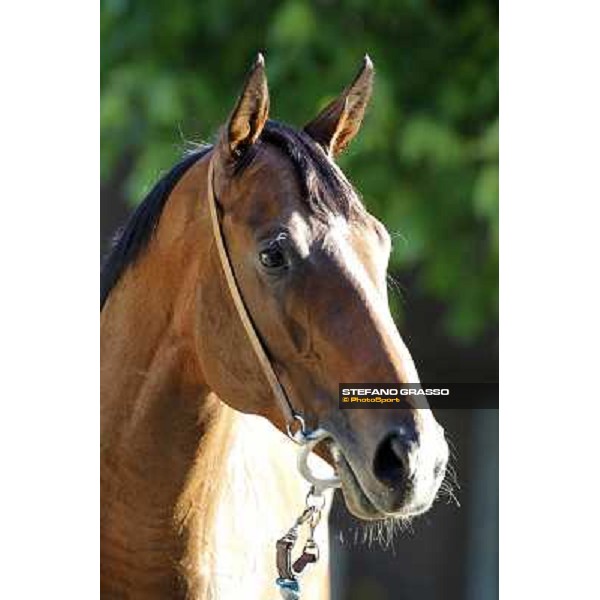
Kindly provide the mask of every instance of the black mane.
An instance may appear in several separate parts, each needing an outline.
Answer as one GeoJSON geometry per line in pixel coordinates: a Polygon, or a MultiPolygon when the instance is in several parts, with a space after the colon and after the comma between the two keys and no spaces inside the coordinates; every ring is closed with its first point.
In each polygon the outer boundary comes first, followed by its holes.
{"type": "MultiPolygon", "coordinates": [[[[293,162],[302,190],[302,196],[309,208],[318,213],[340,214],[348,218],[352,213],[359,214],[365,211],[354,190],[338,168],[329,161],[325,154],[307,134],[275,121],[268,121],[261,134],[259,144],[241,158],[235,173],[240,173],[253,159],[260,143],[270,144],[282,151],[293,162]]],[[[117,233],[112,247],[103,264],[101,272],[101,309],[113,288],[127,268],[136,260],[147,245],[156,229],[165,204],[173,189],[188,169],[211,150],[213,146],[207,146],[186,156],[157,183],[133,213],[125,226],[117,233]]]]}
{"type": "Polygon", "coordinates": [[[124,227],[119,230],[115,236],[112,247],[103,264],[101,271],[101,310],[111,291],[127,268],[137,259],[150,240],[157,226],[165,204],[171,192],[181,178],[190,167],[211,150],[211,147],[206,147],[187,155],[156,183],[152,189],[135,210],[124,227]]]}

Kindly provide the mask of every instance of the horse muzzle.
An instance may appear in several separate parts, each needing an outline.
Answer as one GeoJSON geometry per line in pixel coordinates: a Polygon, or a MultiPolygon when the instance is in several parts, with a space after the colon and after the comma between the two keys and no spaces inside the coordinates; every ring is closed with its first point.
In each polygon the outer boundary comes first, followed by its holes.
{"type": "Polygon", "coordinates": [[[449,453],[447,443],[442,433],[428,440],[426,444],[422,443],[402,427],[397,427],[386,434],[376,447],[370,460],[365,458],[359,450],[336,439],[331,445],[331,453],[334,460],[336,473],[339,478],[347,507],[352,514],[364,520],[375,520],[389,518],[407,518],[426,512],[433,504],[445,475],[449,453]]]}

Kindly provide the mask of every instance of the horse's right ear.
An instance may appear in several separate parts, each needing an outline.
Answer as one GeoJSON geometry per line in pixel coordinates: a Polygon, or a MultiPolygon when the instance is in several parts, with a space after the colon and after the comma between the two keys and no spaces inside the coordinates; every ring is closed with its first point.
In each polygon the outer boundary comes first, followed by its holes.
{"type": "Polygon", "coordinates": [[[222,143],[233,158],[240,156],[244,150],[256,142],[268,118],[269,108],[269,95],[265,69],[265,64],[263,54],[259,53],[248,75],[243,89],[223,131],[222,143]]]}

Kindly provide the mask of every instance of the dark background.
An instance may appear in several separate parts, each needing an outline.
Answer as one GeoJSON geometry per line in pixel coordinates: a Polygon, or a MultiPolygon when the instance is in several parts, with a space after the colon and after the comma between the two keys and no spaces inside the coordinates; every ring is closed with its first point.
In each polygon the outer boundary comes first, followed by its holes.
{"type": "MultiPolygon", "coordinates": [[[[394,237],[390,287],[392,309],[424,382],[477,382],[498,380],[498,10],[496,2],[415,0],[285,1],[204,0],[104,0],[101,4],[101,227],[101,251],[105,253],[111,234],[154,183],[179,157],[188,141],[209,141],[232,107],[247,70],[258,50],[265,52],[273,117],[301,127],[351,80],[365,52],[371,54],[377,73],[374,97],[360,134],[339,162],[372,212],[382,219],[394,237]]],[[[361,524],[351,518],[338,498],[331,521],[333,600],[485,600],[498,598],[498,411],[448,410],[435,413],[451,439],[460,489],[454,489],[460,505],[442,500],[407,530],[396,534],[393,547],[384,548],[361,524]]]]}

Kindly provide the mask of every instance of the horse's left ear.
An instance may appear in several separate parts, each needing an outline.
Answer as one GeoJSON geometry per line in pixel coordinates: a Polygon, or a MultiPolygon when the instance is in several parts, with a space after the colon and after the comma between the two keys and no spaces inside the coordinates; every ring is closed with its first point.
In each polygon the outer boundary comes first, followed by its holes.
{"type": "Polygon", "coordinates": [[[256,142],[268,118],[269,108],[269,95],[265,69],[265,64],[263,54],[259,53],[248,75],[245,85],[229,118],[224,133],[226,146],[233,156],[239,155],[241,151],[256,142]]]}
{"type": "Polygon", "coordinates": [[[373,64],[368,55],[365,55],[363,63],[357,75],[352,83],[314,119],[304,127],[304,131],[323,147],[330,156],[335,156],[344,150],[357,133],[360,128],[372,91],[374,75],[373,64]]]}

